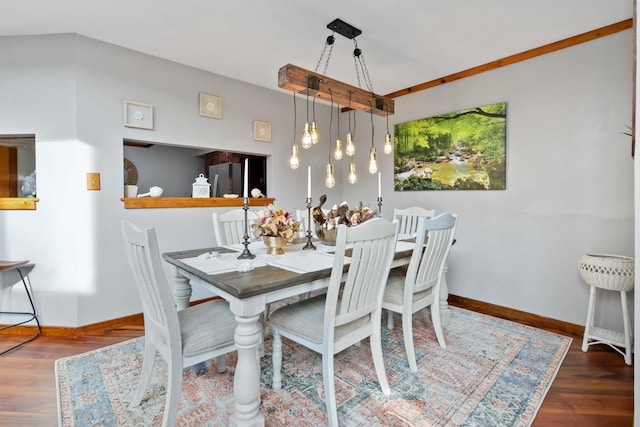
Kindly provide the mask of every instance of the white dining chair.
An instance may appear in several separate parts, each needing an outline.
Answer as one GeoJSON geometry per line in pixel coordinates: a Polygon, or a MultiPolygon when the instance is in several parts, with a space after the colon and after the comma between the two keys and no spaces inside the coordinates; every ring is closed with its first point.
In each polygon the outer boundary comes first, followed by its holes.
{"type": "Polygon", "coordinates": [[[394,212],[393,219],[398,221],[398,228],[399,226],[398,234],[400,238],[404,236],[410,236],[416,233],[419,217],[432,218],[435,214],[435,210],[430,210],[419,207],[410,207],[408,208],[394,208],[394,212]]]}
{"type": "Polygon", "coordinates": [[[162,267],[155,229],[151,228],[142,230],[130,222],[122,221],[122,230],[129,263],[139,290],[142,302],[145,329],[143,363],[139,382],[131,403],[131,408],[140,405],[144,393],[149,384],[157,352],[167,363],[168,381],[162,426],[175,426],[182,385],[183,369],[216,357],[218,372],[224,372],[226,368],[224,355],[235,350],[234,336],[236,322],[227,302],[222,300],[213,300],[178,311],[175,307],[173,297],[162,267]]]}
{"type": "MultiPolygon", "coordinates": [[[[435,210],[431,209],[425,209],[421,207],[410,207],[406,208],[394,208],[393,220],[398,223],[398,239],[410,239],[415,237],[418,226],[418,222],[420,218],[432,218],[435,214],[435,210]]],[[[394,326],[394,318],[392,312],[387,312],[387,328],[391,330],[394,326]]],[[[407,266],[397,267],[402,272],[406,274],[407,266]]],[[[393,273],[397,273],[400,271],[396,271],[393,273]]]]}
{"type": "Polygon", "coordinates": [[[417,372],[417,366],[413,342],[412,325],[414,313],[427,307],[431,306],[431,318],[438,341],[442,348],[447,348],[441,325],[440,312],[440,287],[445,263],[454,239],[457,222],[457,215],[444,213],[430,219],[422,217],[418,221],[415,244],[406,275],[400,272],[391,272],[384,293],[382,307],[388,311],[390,316],[395,312],[402,314],[403,337],[408,360],[411,371],[417,372]]]}
{"type": "MultiPolygon", "coordinates": [[[[214,234],[216,239],[216,245],[221,246],[239,244],[244,242],[245,228],[245,214],[244,209],[236,209],[221,213],[213,212],[212,215],[214,234]]],[[[262,211],[248,210],[247,213],[248,233],[249,241],[254,241],[257,239],[254,235],[251,226],[259,221],[262,215],[262,211]]]]}
{"type": "Polygon", "coordinates": [[[390,394],[382,353],[380,320],[382,297],[394,254],[397,231],[396,225],[382,218],[375,218],[354,227],[339,225],[331,276],[326,295],[322,294],[275,310],[271,315],[271,326],[273,333],[273,388],[278,391],[282,385],[281,371],[282,363],[282,336],[295,341],[322,355],[322,366],[326,406],[330,426],[338,426],[334,377],[334,355],[370,336],[370,344],[374,365],[380,386],[384,394],[390,394]],[[347,245],[352,248],[349,258],[348,273],[343,277],[347,245]]]}

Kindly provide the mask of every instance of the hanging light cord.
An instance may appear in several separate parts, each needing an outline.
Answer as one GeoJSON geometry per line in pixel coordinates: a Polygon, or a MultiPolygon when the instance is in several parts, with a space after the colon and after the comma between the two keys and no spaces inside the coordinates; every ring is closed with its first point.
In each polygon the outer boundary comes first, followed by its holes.
{"type": "Polygon", "coordinates": [[[369,101],[370,109],[370,113],[372,129],[372,137],[371,135],[372,149],[374,146],[374,129],[373,114],[373,110],[372,106],[371,101],[369,101]]]}
{"type": "Polygon", "coordinates": [[[296,98],[296,94],[294,90],[293,93],[293,104],[294,112],[293,131],[293,145],[296,145],[296,136],[297,128],[296,130],[297,118],[296,98]]]}
{"type": "Polygon", "coordinates": [[[331,159],[332,149],[331,151],[332,144],[332,140],[331,133],[332,127],[333,111],[334,109],[333,96],[331,88],[329,88],[330,97],[331,101],[330,120],[329,131],[328,133],[329,137],[329,153],[328,151],[329,156],[328,157],[330,165],[331,163],[331,159]]]}

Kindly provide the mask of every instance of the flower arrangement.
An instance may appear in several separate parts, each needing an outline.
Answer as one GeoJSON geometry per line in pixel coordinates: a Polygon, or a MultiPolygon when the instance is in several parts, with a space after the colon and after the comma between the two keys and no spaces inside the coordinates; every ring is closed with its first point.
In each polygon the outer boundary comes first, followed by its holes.
{"type": "Polygon", "coordinates": [[[281,209],[277,209],[272,205],[268,205],[264,211],[264,215],[257,224],[252,224],[253,232],[256,237],[283,237],[287,242],[291,242],[297,235],[300,223],[293,218],[289,212],[286,212],[281,209]]]}
{"type": "Polygon", "coordinates": [[[348,221],[351,226],[354,226],[362,223],[372,218],[376,215],[376,212],[366,206],[362,206],[362,203],[360,203],[360,206],[354,208],[348,211],[346,215],[348,221]]]}

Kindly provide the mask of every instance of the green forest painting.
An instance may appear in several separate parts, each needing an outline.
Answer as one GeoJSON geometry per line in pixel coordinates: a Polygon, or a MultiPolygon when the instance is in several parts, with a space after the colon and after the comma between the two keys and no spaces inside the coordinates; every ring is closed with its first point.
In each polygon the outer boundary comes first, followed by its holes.
{"type": "Polygon", "coordinates": [[[394,128],[394,190],[399,191],[444,190],[504,190],[506,186],[506,103],[503,102],[437,116],[396,124],[394,128]]]}

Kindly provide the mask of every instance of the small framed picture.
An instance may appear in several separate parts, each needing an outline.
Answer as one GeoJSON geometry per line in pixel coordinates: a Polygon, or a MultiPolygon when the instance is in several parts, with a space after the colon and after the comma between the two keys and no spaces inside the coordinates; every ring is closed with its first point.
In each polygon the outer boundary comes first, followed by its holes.
{"type": "Polygon", "coordinates": [[[220,97],[203,93],[199,93],[199,111],[201,116],[220,119],[222,114],[222,100],[220,97]]]}
{"type": "Polygon", "coordinates": [[[254,140],[259,141],[267,142],[271,142],[271,124],[267,122],[258,121],[254,121],[254,140]]]}
{"type": "Polygon", "coordinates": [[[125,101],[124,108],[124,125],[128,127],[146,129],[153,129],[153,106],[151,105],[138,102],[125,101]]]}

